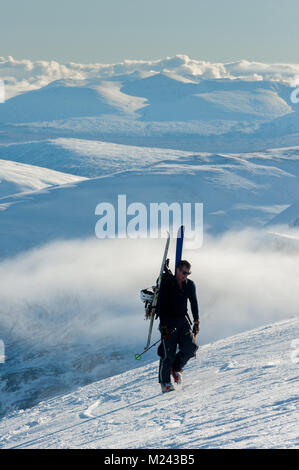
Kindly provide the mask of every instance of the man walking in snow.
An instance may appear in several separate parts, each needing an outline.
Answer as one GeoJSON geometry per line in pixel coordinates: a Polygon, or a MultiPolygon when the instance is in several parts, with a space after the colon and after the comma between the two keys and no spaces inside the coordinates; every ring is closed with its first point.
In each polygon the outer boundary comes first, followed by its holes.
{"type": "Polygon", "coordinates": [[[176,384],[182,383],[182,371],[188,360],[193,357],[198,347],[195,340],[196,336],[199,331],[199,316],[195,285],[193,281],[187,278],[191,273],[190,268],[192,267],[188,261],[183,260],[178,263],[176,270],[175,275],[169,274],[162,281],[159,295],[158,308],[158,312],[160,320],[161,343],[158,349],[158,355],[160,356],[159,373],[159,381],[163,393],[174,390],[171,380],[171,374],[176,384]],[[191,322],[188,315],[187,306],[188,299],[189,299],[194,322],[192,331],[191,328],[191,322]],[[179,348],[177,353],[177,345],[179,348]]]}

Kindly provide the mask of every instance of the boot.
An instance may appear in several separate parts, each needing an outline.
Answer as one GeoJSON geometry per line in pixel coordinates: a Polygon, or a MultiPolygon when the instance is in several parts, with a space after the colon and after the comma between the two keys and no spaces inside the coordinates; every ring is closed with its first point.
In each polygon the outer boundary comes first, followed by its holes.
{"type": "Polygon", "coordinates": [[[174,391],[175,390],[172,384],[173,383],[161,383],[161,387],[162,393],[166,393],[172,391],[174,391]]]}
{"type": "Polygon", "coordinates": [[[182,370],[178,371],[175,371],[172,367],[171,369],[171,375],[172,375],[174,380],[177,385],[178,383],[178,385],[182,383],[182,372],[183,372],[182,370]]]}

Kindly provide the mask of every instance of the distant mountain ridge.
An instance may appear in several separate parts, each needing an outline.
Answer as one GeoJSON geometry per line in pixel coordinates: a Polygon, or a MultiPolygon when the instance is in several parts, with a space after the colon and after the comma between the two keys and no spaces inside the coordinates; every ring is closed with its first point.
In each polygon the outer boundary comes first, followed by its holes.
{"type": "Polygon", "coordinates": [[[133,79],[124,77],[120,80],[98,79],[74,80],[67,79],[57,80],[37,90],[29,91],[9,99],[0,106],[0,123],[20,123],[57,120],[90,116],[122,116],[149,121],[192,121],[196,120],[267,121],[293,113],[296,109],[292,103],[287,101],[289,89],[286,85],[273,82],[263,81],[250,82],[242,80],[229,80],[225,79],[203,80],[198,83],[183,81],[163,73],[158,73],[148,77],[133,79]]]}

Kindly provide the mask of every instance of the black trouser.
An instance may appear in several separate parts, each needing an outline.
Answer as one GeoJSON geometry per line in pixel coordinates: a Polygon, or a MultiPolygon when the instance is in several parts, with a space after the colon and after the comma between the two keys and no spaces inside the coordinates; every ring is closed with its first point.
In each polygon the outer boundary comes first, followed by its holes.
{"type": "Polygon", "coordinates": [[[190,325],[186,318],[174,320],[167,325],[170,333],[169,338],[165,339],[163,337],[158,349],[158,355],[160,356],[159,373],[159,383],[169,383],[170,381],[171,367],[176,371],[181,371],[190,358],[194,356],[194,354],[198,348],[195,341],[195,338],[190,329],[190,325]],[[177,353],[177,345],[180,347],[177,353]]]}

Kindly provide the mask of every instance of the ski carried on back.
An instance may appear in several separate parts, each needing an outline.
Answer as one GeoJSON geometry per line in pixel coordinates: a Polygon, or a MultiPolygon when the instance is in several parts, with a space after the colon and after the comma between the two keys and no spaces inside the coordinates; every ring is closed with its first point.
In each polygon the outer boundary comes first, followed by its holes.
{"type": "Polygon", "coordinates": [[[146,289],[142,290],[140,294],[142,300],[145,304],[146,314],[146,319],[150,319],[150,322],[147,340],[144,350],[148,349],[150,344],[153,326],[154,320],[157,312],[156,311],[159,293],[160,288],[163,275],[165,269],[168,270],[168,262],[167,257],[169,248],[170,240],[170,234],[168,233],[165,247],[162,261],[159,276],[157,280],[156,285],[153,289],[153,292],[146,289]]]}
{"type": "MultiPolygon", "coordinates": [[[[169,259],[167,259],[170,241],[170,234],[168,233],[162,261],[159,276],[156,283],[152,290],[146,289],[141,290],[140,295],[141,300],[145,303],[145,318],[150,320],[148,335],[146,344],[144,348],[144,352],[136,355],[136,359],[140,359],[142,354],[143,354],[149,349],[157,343],[156,343],[150,347],[151,338],[154,320],[156,316],[157,312],[157,306],[159,294],[160,289],[163,275],[171,274],[169,267],[169,259]]],[[[181,259],[183,246],[184,234],[184,227],[182,224],[179,228],[177,233],[175,267],[174,274],[178,263],[181,259]]]]}
{"type": "Polygon", "coordinates": [[[185,226],[181,225],[178,230],[177,235],[176,252],[175,265],[174,274],[176,273],[176,269],[178,264],[181,260],[182,256],[183,245],[184,237],[184,227],[185,226]]]}

